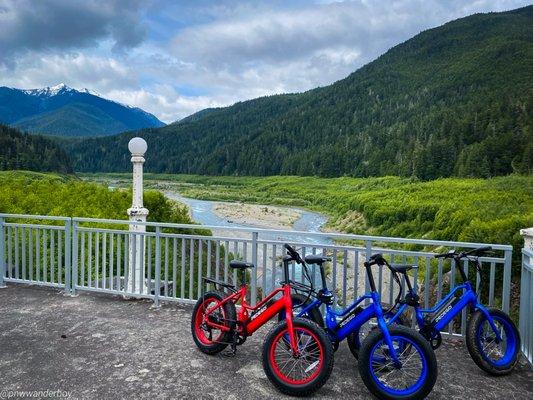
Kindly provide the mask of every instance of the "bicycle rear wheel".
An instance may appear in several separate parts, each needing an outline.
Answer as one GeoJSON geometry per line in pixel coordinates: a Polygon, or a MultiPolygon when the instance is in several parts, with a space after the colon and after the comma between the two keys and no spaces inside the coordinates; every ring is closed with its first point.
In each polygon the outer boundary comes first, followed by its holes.
{"type": "Polygon", "coordinates": [[[219,291],[211,291],[204,294],[197,302],[194,308],[191,321],[191,330],[193,339],[200,350],[207,354],[215,354],[224,350],[231,341],[236,319],[236,312],[235,305],[231,302],[227,302],[222,306],[216,309],[207,317],[211,321],[219,325],[227,327],[227,331],[210,327],[205,323],[206,311],[214,307],[226,297],[226,293],[219,291]]]}

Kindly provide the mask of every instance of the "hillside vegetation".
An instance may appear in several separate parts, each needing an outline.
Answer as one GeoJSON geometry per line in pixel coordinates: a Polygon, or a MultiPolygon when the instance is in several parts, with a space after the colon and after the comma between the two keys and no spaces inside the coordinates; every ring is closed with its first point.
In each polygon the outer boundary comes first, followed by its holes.
{"type": "MultiPolygon", "coordinates": [[[[131,191],[119,190],[113,191],[102,185],[82,181],[71,176],[21,171],[0,171],[0,213],[83,217],[113,219],[127,219],[126,211],[131,205],[131,191]]],[[[181,223],[191,223],[187,208],[167,199],[158,191],[146,191],[144,201],[146,206],[150,211],[148,220],[181,223]]]]}
{"type": "MultiPolygon", "coordinates": [[[[147,184],[161,187],[165,180],[176,186],[184,196],[212,200],[240,201],[254,203],[284,205],[309,208],[330,215],[329,228],[348,233],[491,243],[513,244],[516,261],[520,258],[520,250],[523,242],[518,230],[533,225],[533,176],[508,176],[489,179],[470,179],[448,178],[424,182],[402,177],[359,178],[277,177],[216,177],[181,175],[147,174],[146,179],[147,184]]],[[[114,179],[127,177],[121,174],[107,174],[96,177],[88,175],[89,179],[114,179]]]]}
{"type": "Polygon", "coordinates": [[[70,159],[66,153],[54,142],[49,139],[42,136],[25,134],[16,129],[5,126],[0,124],[0,170],[23,169],[37,171],[53,171],[61,173],[73,173],[70,159]]]}
{"type": "Polygon", "coordinates": [[[209,110],[166,127],[105,138],[71,141],[63,144],[72,156],[76,171],[127,171],[129,162],[126,146],[133,134],[145,137],[149,143],[147,169],[154,172],[187,173],[218,175],[314,175],[328,177],[347,175],[359,177],[393,175],[431,179],[450,176],[483,177],[532,172],[533,165],[533,6],[507,12],[472,15],[424,32],[397,46],[344,79],[329,86],[298,94],[279,95],[238,103],[230,107],[209,110]]]}

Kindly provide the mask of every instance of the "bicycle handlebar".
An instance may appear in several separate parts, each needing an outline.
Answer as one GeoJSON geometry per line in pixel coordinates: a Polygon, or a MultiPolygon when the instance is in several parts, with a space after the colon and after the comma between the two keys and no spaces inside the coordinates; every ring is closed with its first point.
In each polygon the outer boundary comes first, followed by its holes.
{"type": "Polygon", "coordinates": [[[459,253],[454,250],[450,250],[449,252],[435,255],[434,258],[462,258],[469,255],[473,255],[478,257],[492,250],[492,246],[484,246],[465,252],[459,252],[459,253]]]}
{"type": "Polygon", "coordinates": [[[368,259],[370,260],[369,262],[365,262],[365,264],[369,266],[376,265],[388,265],[386,261],[381,253],[378,253],[373,255],[368,259]]]}
{"type": "Polygon", "coordinates": [[[288,244],[284,244],[285,249],[286,249],[289,254],[298,264],[302,264],[303,262],[303,261],[299,254],[293,247],[288,244]]]}

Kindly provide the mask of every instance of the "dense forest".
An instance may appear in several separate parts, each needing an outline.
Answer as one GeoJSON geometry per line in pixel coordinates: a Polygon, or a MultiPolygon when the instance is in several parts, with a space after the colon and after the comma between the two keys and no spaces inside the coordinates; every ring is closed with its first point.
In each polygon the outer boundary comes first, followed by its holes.
{"type": "Polygon", "coordinates": [[[16,129],[0,124],[0,170],[4,170],[21,169],[37,171],[51,171],[63,173],[71,173],[73,172],[70,160],[67,154],[54,142],[42,136],[25,134],[16,129]]]}
{"type": "Polygon", "coordinates": [[[129,169],[128,139],[137,134],[147,138],[149,148],[146,166],[148,171],[174,173],[194,173],[214,175],[267,175],[370,176],[397,175],[431,179],[450,176],[487,177],[512,173],[532,173],[533,166],[533,6],[507,12],[472,15],[424,32],[397,46],[344,79],[329,86],[298,94],[272,96],[239,103],[227,108],[212,109],[163,128],[151,129],[105,138],[61,141],[72,157],[75,171],[125,171],[129,169]]]}

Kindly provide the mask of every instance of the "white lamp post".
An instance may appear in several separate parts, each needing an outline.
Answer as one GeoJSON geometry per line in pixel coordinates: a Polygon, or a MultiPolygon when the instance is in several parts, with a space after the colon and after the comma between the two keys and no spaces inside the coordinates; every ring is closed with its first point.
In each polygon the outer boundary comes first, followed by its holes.
{"type": "MultiPolygon", "coordinates": [[[[147,149],[147,144],[145,140],[139,137],[133,137],[128,144],[128,148],[132,155],[131,160],[133,167],[133,183],[132,206],[126,211],[131,222],[146,222],[147,216],[149,212],[143,205],[143,163],[145,162],[144,155],[147,149]]],[[[143,235],[138,235],[132,234],[129,239],[129,266],[127,284],[127,292],[132,293],[147,294],[145,274],[144,256],[145,248],[143,235]]],[[[133,233],[138,232],[145,232],[147,227],[143,224],[130,224],[129,230],[133,233]]]]}

